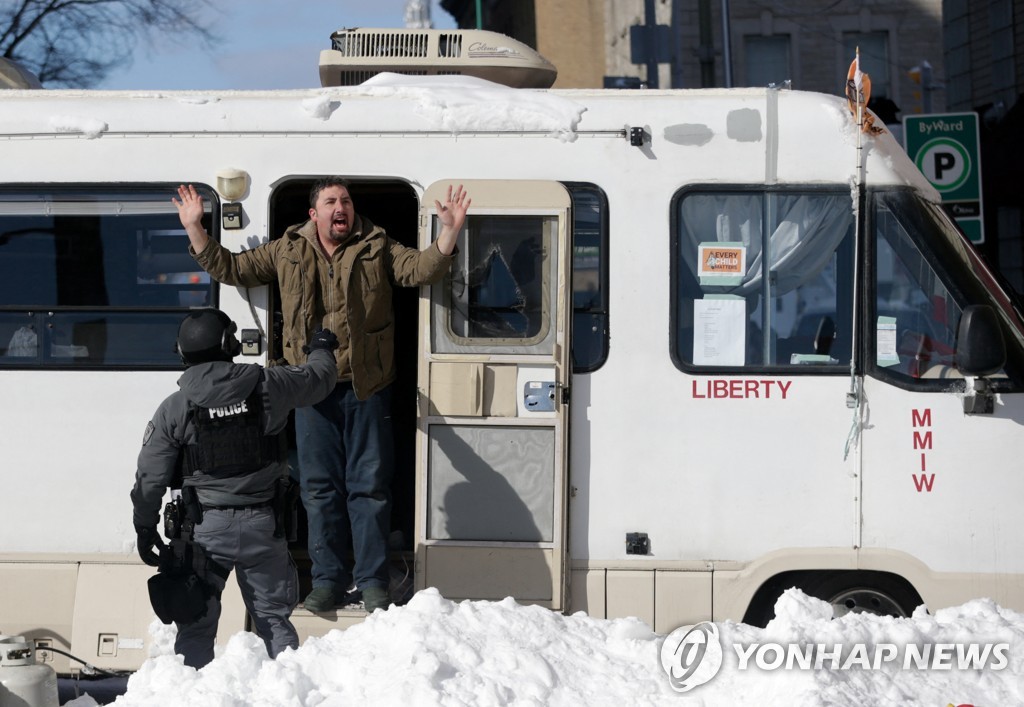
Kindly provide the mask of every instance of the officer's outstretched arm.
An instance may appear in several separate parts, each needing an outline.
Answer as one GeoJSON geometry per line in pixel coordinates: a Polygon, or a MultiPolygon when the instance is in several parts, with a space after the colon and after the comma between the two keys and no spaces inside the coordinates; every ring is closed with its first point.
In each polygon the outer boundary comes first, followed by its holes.
{"type": "Polygon", "coordinates": [[[337,382],[337,363],[333,352],[338,346],[337,337],[330,330],[319,329],[304,350],[308,357],[306,363],[298,366],[277,366],[266,369],[265,380],[272,407],[287,410],[316,404],[325,398],[333,389],[337,382]]]}

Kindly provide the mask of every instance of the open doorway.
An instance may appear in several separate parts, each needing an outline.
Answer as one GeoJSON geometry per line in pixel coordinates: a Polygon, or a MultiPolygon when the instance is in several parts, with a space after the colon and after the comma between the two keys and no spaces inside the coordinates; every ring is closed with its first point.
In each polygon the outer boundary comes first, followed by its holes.
{"type": "MultiPolygon", "coordinates": [[[[392,487],[393,501],[391,518],[393,563],[399,571],[411,574],[411,559],[415,505],[415,455],[418,300],[419,288],[394,287],[393,294],[397,379],[393,386],[392,411],[395,440],[395,473],[392,487]]],[[[397,180],[364,180],[350,177],[350,191],[358,214],[384,229],[391,238],[406,246],[416,247],[419,203],[415,192],[408,183],[397,180]]],[[[271,193],[269,214],[271,239],[280,238],[288,227],[308,220],[310,189],[317,177],[304,177],[284,181],[271,193]]],[[[299,503],[298,540],[290,546],[298,567],[302,596],[310,589],[310,567],[307,548],[307,525],[305,513],[299,503]]],[[[281,361],[282,316],[279,293],[274,286],[270,306],[273,332],[269,332],[268,360],[281,361]]],[[[294,437],[294,421],[289,424],[292,451],[293,469],[297,471],[294,437]]]]}

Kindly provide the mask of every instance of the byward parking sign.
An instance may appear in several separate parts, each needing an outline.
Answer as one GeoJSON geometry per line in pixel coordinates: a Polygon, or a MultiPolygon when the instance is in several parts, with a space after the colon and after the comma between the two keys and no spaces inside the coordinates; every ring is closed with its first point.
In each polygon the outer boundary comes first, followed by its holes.
{"type": "Polygon", "coordinates": [[[984,243],[979,134],[977,112],[906,116],[903,120],[905,149],[924,176],[940,193],[944,207],[973,243],[984,243]]]}

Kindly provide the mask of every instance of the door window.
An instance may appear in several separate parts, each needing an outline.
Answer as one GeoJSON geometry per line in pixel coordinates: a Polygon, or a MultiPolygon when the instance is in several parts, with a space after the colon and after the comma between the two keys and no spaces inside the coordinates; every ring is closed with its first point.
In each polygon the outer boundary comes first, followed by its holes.
{"type": "Polygon", "coordinates": [[[955,351],[961,316],[966,305],[983,304],[993,308],[1000,320],[1007,353],[1007,366],[992,377],[1003,389],[1020,384],[1022,327],[1013,304],[968,242],[949,223],[948,217],[937,207],[924,204],[906,190],[874,193],[873,226],[874,309],[872,325],[874,335],[873,364],[881,376],[893,378],[898,384],[942,390],[949,388],[944,379],[963,378],[956,368],[955,351]]]}
{"type": "Polygon", "coordinates": [[[493,353],[509,352],[550,353],[554,341],[551,303],[555,293],[554,258],[549,257],[557,229],[557,216],[477,214],[471,213],[459,238],[458,252],[444,286],[433,288],[436,307],[440,295],[450,306],[435,309],[435,325],[434,350],[442,353],[472,351],[484,347],[493,353]]]}
{"type": "Polygon", "coordinates": [[[953,373],[953,357],[956,341],[956,328],[959,324],[962,308],[916,246],[899,220],[881,199],[876,212],[876,338],[875,359],[877,365],[905,377],[947,377],[953,373]]]}

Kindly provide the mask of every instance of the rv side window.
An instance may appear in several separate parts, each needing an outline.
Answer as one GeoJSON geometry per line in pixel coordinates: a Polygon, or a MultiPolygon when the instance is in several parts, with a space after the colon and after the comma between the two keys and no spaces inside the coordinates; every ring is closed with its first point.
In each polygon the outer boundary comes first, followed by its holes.
{"type": "Polygon", "coordinates": [[[604,363],[608,354],[608,314],[607,201],[603,192],[597,186],[585,184],[566,184],[571,196],[573,209],[572,226],[573,262],[572,274],[573,292],[573,320],[572,339],[573,369],[575,373],[594,371],[604,363]]]}
{"type": "Polygon", "coordinates": [[[678,199],[674,210],[673,273],[674,360],[681,368],[784,368],[788,371],[811,370],[840,373],[848,370],[852,343],[853,219],[849,191],[740,190],[687,192],[678,199]]]}
{"type": "MultiPolygon", "coordinates": [[[[107,189],[65,188],[30,189],[24,188],[0,190],[0,367],[179,367],[174,345],[178,324],[188,307],[212,305],[212,283],[187,252],[188,241],[171,200],[173,188],[119,187],[107,189]]],[[[202,190],[208,205],[216,198],[210,190],[202,190]]],[[[211,219],[207,213],[204,226],[211,230],[211,219]]]]}

